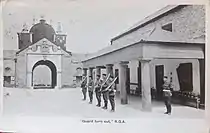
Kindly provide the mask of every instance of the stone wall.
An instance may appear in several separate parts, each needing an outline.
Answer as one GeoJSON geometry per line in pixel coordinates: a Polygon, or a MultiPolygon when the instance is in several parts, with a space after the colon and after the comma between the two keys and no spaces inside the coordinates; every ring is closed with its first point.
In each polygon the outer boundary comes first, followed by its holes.
{"type": "Polygon", "coordinates": [[[199,5],[189,5],[175,12],[169,14],[155,21],[154,21],[143,27],[116,40],[111,44],[115,45],[119,45],[132,44],[137,42],[141,40],[143,36],[148,35],[146,34],[151,33],[154,28],[163,26],[164,25],[170,23],[172,23],[172,33],[174,33],[178,35],[184,40],[201,39],[204,43],[205,39],[205,6],[199,5]]]}
{"type": "Polygon", "coordinates": [[[6,76],[10,76],[14,77],[15,75],[15,63],[14,59],[9,59],[11,60],[5,60],[3,61],[4,71],[3,75],[6,76]],[[9,69],[9,70],[6,69],[10,68],[9,69]]]}
{"type": "Polygon", "coordinates": [[[3,76],[10,76],[11,78],[11,82],[8,82],[4,81],[4,86],[9,87],[11,87],[15,85],[15,52],[17,51],[13,50],[3,50],[3,59],[4,57],[3,64],[3,76]]]}
{"type": "Polygon", "coordinates": [[[62,58],[62,87],[70,87],[74,86],[73,84],[74,82],[72,81],[76,80],[75,74],[77,73],[77,69],[78,67],[82,67],[82,65],[79,58],[77,58],[77,55],[72,54],[72,56],[68,55],[63,55],[62,58]]]}
{"type": "Polygon", "coordinates": [[[17,87],[26,87],[26,78],[27,80],[26,75],[26,59],[25,52],[20,53],[17,57],[17,62],[16,69],[17,67],[16,72],[17,73],[16,76],[17,74],[16,81],[17,87]]]}
{"type": "Polygon", "coordinates": [[[194,59],[155,59],[157,60],[152,60],[150,63],[151,81],[151,87],[157,88],[156,87],[155,69],[155,65],[164,65],[164,75],[169,77],[173,77],[172,78],[172,83],[174,87],[174,90],[178,91],[179,89],[180,91],[179,81],[176,68],[177,69],[178,68],[180,63],[192,63],[192,74],[193,92],[197,94],[200,94],[200,77],[199,64],[198,60],[194,59]],[[172,76],[170,74],[172,71],[172,76]]]}
{"type": "Polygon", "coordinates": [[[4,62],[3,60],[4,72],[4,74],[2,75],[7,76],[15,76],[15,59],[14,61],[15,57],[15,52],[17,51],[11,50],[4,50],[3,53],[4,62]],[[4,68],[8,68],[7,67],[11,69],[8,71],[4,68]]]}

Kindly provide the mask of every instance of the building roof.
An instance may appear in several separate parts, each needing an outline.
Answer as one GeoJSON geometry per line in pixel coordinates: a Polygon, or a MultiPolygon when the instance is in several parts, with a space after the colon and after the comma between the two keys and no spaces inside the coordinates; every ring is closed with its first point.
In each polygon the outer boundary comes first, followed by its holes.
{"type": "Polygon", "coordinates": [[[136,42],[131,44],[130,43],[122,44],[117,44],[106,47],[102,49],[97,52],[92,54],[89,56],[84,60],[82,61],[86,61],[97,57],[102,56],[109,53],[119,50],[123,48],[124,48],[140,43],[150,43],[167,44],[177,44],[175,45],[182,44],[205,44],[204,39],[197,38],[192,40],[193,39],[184,39],[184,38],[180,36],[175,33],[163,30],[159,27],[155,27],[154,29],[149,32],[150,33],[144,34],[139,36],[139,41],[136,42]]]}
{"type": "MultiPolygon", "coordinates": [[[[50,40],[47,39],[49,41],[55,45],[60,47],[61,49],[70,55],[72,55],[72,53],[70,51],[67,51],[66,49],[58,45],[55,43],[54,42],[51,42],[50,40]]],[[[18,54],[20,53],[29,47],[37,43],[35,43],[31,45],[28,45],[25,47],[16,52],[16,54],[18,54]]],[[[45,38],[46,39],[46,38],[45,38]]]]}
{"type": "Polygon", "coordinates": [[[29,32],[32,33],[33,33],[33,43],[35,43],[41,39],[43,38],[47,38],[48,40],[53,41],[53,37],[55,33],[55,31],[53,27],[51,25],[47,24],[45,20],[41,19],[40,22],[41,23],[38,23],[32,26],[29,32]]]}
{"type": "Polygon", "coordinates": [[[185,6],[187,5],[170,5],[168,6],[167,6],[152,14],[141,21],[130,28],[128,30],[117,36],[112,39],[111,38],[111,42],[120,38],[134,31],[135,31],[140,28],[143,27],[148,24],[168,14],[175,11],[180,9],[184,7],[185,6]]]}
{"type": "MultiPolygon", "coordinates": [[[[159,43],[176,44],[205,44],[205,36],[201,36],[197,38],[191,39],[190,40],[182,37],[173,32],[166,31],[161,29],[159,26],[155,26],[155,27],[145,34],[138,34],[138,39],[136,42],[132,43],[120,44],[116,44],[106,47],[102,49],[97,52],[90,55],[84,60],[82,61],[85,61],[110,53],[135,44],[140,43],[159,43]]],[[[187,5],[170,5],[165,7],[151,15],[147,17],[143,20],[138,23],[125,32],[112,39],[111,41],[113,41],[141,28],[150,23],[164,16],[174,12],[186,6],[187,5]]]]}

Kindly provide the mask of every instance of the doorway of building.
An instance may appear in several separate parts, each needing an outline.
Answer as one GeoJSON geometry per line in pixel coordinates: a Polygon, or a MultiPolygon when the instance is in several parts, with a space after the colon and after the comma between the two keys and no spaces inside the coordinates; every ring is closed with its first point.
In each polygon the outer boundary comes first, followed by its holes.
{"type": "Polygon", "coordinates": [[[164,65],[156,65],[155,67],[156,81],[156,99],[158,100],[162,100],[163,98],[163,94],[162,87],[163,83],[164,71],[164,65]]]}
{"type": "Polygon", "coordinates": [[[185,91],[192,92],[193,90],[192,75],[193,74],[192,71],[192,63],[181,63],[177,69],[177,73],[180,86],[180,91],[185,91]]]}
{"type": "Polygon", "coordinates": [[[57,84],[57,71],[56,67],[54,63],[48,60],[41,60],[39,61],[33,66],[32,71],[32,86],[34,86],[34,89],[40,89],[44,88],[43,89],[47,88],[51,89],[49,88],[55,88],[55,87],[57,84]],[[44,65],[48,67],[49,67],[49,68],[51,71],[51,84],[49,85],[35,85],[34,82],[33,77],[34,79],[34,69],[39,66],[41,65],[44,65]]]}

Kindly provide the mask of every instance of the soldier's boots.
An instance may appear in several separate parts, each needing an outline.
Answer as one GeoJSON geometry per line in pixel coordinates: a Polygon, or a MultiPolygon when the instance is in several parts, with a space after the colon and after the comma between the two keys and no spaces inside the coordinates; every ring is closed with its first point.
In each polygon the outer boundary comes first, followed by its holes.
{"type": "Polygon", "coordinates": [[[101,105],[99,102],[96,106],[100,107],[101,105]]]}
{"type": "Polygon", "coordinates": [[[113,109],[111,109],[111,112],[115,112],[115,110],[113,109]]]}
{"type": "Polygon", "coordinates": [[[168,112],[163,113],[165,114],[172,115],[170,114],[172,113],[168,112]]]}
{"type": "Polygon", "coordinates": [[[107,109],[107,104],[106,102],[103,108],[102,106],[103,109],[107,109]]]}

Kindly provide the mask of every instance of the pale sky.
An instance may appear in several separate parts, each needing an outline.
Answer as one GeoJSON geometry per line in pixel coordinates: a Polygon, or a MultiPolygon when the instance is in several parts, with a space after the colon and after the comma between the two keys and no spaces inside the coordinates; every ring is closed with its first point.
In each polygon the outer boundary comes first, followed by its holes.
{"type": "Polygon", "coordinates": [[[83,53],[88,53],[95,52],[109,45],[111,39],[129,28],[133,25],[140,21],[147,16],[167,5],[167,3],[158,3],[152,4],[150,0],[87,0],[9,0],[3,9],[4,35],[4,49],[17,49],[17,32],[20,32],[24,23],[27,23],[28,27],[31,27],[33,17],[35,17],[39,20],[41,15],[44,15],[47,22],[52,24],[55,30],[58,22],[61,22],[62,26],[63,32],[67,34],[67,50],[72,52],[83,53]]]}

